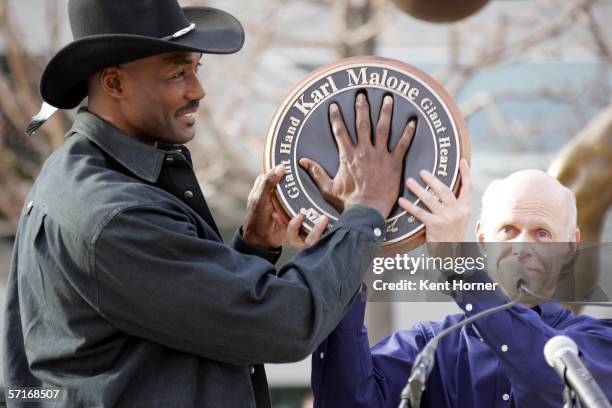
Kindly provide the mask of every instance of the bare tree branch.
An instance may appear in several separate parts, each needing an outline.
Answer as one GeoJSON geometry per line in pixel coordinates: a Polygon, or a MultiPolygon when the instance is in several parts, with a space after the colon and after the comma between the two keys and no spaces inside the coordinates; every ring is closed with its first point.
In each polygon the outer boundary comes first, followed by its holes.
{"type": "Polygon", "coordinates": [[[589,30],[592,35],[598,51],[602,58],[606,60],[608,63],[612,63],[612,52],[610,47],[601,31],[599,26],[593,17],[592,10],[580,10],[580,15],[585,22],[589,30]]]}

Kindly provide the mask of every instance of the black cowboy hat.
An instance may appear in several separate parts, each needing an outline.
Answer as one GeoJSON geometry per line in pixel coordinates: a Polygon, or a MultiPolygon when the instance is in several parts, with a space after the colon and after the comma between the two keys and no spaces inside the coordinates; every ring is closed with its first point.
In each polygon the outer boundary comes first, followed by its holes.
{"type": "Polygon", "coordinates": [[[59,51],[47,65],[42,75],[40,87],[43,100],[56,108],[69,109],[76,107],[87,95],[87,80],[90,75],[103,69],[158,54],[181,51],[220,54],[233,53],[241,49],[244,42],[244,32],[239,20],[224,11],[208,7],[191,7],[181,8],[176,0],[69,0],[70,25],[75,40],[59,51]]]}

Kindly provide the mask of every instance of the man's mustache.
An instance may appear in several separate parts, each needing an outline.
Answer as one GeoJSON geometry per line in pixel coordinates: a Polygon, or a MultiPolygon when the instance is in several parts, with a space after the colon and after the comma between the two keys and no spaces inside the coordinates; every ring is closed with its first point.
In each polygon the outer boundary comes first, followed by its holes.
{"type": "Polygon", "coordinates": [[[187,105],[176,112],[175,116],[179,116],[185,113],[193,111],[198,109],[199,107],[199,101],[194,101],[192,102],[191,102],[187,105]]]}

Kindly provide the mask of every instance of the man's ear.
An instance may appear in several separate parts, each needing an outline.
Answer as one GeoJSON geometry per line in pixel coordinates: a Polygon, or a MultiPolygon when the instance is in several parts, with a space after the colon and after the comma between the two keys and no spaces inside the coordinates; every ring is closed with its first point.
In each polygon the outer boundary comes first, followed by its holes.
{"type": "Polygon", "coordinates": [[[125,85],[126,77],[125,72],[119,67],[112,67],[103,70],[100,74],[99,81],[101,87],[104,93],[115,99],[125,99],[125,85]]]}
{"type": "Polygon", "coordinates": [[[478,246],[480,253],[486,256],[485,239],[484,229],[482,219],[479,219],[476,224],[475,229],[475,233],[478,244],[478,246]]]}
{"type": "Polygon", "coordinates": [[[578,226],[572,234],[568,243],[568,250],[564,258],[564,264],[567,264],[572,261],[576,254],[579,244],[581,236],[580,230],[578,226]]]}
{"type": "Polygon", "coordinates": [[[476,224],[475,229],[475,233],[477,240],[479,243],[483,243],[484,241],[484,231],[483,224],[481,219],[479,219],[476,224]]]}
{"type": "Polygon", "coordinates": [[[581,232],[578,226],[576,228],[573,234],[572,233],[571,241],[577,243],[579,243],[581,240],[581,232]]]}

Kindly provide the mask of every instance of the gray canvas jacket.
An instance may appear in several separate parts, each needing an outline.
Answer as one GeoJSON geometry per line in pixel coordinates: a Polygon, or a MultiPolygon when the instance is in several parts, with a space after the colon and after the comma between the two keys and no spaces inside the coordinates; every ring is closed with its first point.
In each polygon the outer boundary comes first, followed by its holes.
{"type": "Polygon", "coordinates": [[[150,147],[131,138],[95,115],[82,108],[64,145],[49,157],[26,200],[18,228],[9,279],[5,316],[3,362],[6,388],[21,386],[55,386],[63,389],[63,400],[55,405],[40,400],[32,406],[95,407],[265,407],[270,405],[263,363],[279,363],[299,360],[309,355],[342,318],[382,240],[372,232],[377,228],[384,231],[384,221],[377,211],[360,205],[347,209],[335,227],[314,246],[302,252],[280,268],[273,267],[280,251],[264,251],[247,245],[238,232],[230,244],[224,245],[196,180],[187,148],[179,145],[150,147]]]}

